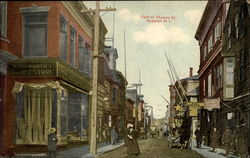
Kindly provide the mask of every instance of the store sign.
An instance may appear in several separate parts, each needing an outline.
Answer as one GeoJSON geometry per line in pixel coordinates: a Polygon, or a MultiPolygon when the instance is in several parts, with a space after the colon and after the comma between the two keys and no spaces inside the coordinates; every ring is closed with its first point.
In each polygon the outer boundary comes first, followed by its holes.
{"type": "Polygon", "coordinates": [[[12,76],[56,76],[56,63],[13,63],[9,65],[9,75],[12,76]]]}
{"type": "Polygon", "coordinates": [[[205,103],[204,109],[206,109],[210,111],[212,111],[214,109],[220,109],[220,98],[215,98],[217,99],[204,99],[204,103],[205,103]]]}
{"type": "Polygon", "coordinates": [[[72,84],[85,90],[90,90],[91,88],[91,84],[90,80],[85,77],[84,74],[73,68],[69,65],[60,61],[61,60],[55,59],[50,59],[47,58],[43,59],[32,59],[26,60],[28,59],[22,59],[14,61],[9,64],[8,72],[9,76],[13,76],[32,77],[57,77],[72,84]]]}

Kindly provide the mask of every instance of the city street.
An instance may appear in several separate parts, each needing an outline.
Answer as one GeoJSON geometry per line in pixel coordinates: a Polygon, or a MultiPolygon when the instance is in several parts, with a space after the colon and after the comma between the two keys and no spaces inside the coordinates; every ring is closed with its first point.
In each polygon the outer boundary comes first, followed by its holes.
{"type": "MultiPolygon", "coordinates": [[[[140,158],[202,158],[204,157],[192,150],[188,150],[184,149],[183,150],[179,148],[169,148],[167,140],[163,138],[149,138],[147,139],[139,140],[139,144],[141,152],[141,154],[137,157],[140,158]]],[[[98,158],[126,158],[124,157],[129,158],[133,156],[127,156],[126,152],[127,150],[126,146],[122,146],[122,147],[116,149],[112,151],[105,154],[99,156],[98,158]]]]}

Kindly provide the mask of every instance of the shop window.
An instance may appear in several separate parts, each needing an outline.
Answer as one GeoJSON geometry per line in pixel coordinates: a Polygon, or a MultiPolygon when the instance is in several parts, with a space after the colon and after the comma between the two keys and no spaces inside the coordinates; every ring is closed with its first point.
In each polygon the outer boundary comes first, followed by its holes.
{"type": "Polygon", "coordinates": [[[45,144],[47,139],[48,131],[49,127],[56,127],[57,106],[56,91],[49,88],[44,88],[38,89],[34,88],[24,87],[22,91],[16,95],[16,108],[17,114],[16,112],[17,125],[16,136],[17,144],[45,144]],[[52,113],[52,116],[48,115],[48,114],[52,113]]]}
{"type": "Polygon", "coordinates": [[[68,122],[69,136],[74,139],[77,139],[82,138],[82,137],[87,135],[88,123],[88,98],[86,95],[79,93],[71,93],[69,95],[68,118],[68,122]]]}
{"type": "Polygon", "coordinates": [[[1,35],[0,37],[5,37],[6,39],[7,35],[7,1],[1,1],[0,4],[0,25],[1,35]]]}
{"type": "Polygon", "coordinates": [[[31,13],[25,13],[23,14],[24,22],[24,56],[29,57],[38,57],[47,56],[47,12],[36,12],[38,13],[33,12],[31,13]]]}
{"type": "Polygon", "coordinates": [[[67,47],[68,49],[67,44],[67,22],[64,17],[61,16],[60,19],[60,58],[65,61],[67,61],[67,47]]]}
{"type": "Polygon", "coordinates": [[[70,62],[71,66],[76,67],[76,32],[72,27],[70,30],[70,62]]]}

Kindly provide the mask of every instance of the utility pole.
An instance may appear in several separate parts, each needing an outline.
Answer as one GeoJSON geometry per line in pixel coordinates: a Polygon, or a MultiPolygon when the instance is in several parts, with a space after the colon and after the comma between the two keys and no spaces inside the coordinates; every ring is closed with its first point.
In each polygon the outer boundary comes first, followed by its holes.
{"type": "Polygon", "coordinates": [[[94,20],[95,27],[94,30],[94,51],[92,57],[93,55],[93,88],[91,111],[91,127],[90,148],[90,154],[93,156],[97,155],[96,154],[97,149],[96,144],[96,132],[97,126],[96,128],[97,120],[97,100],[98,82],[98,57],[100,57],[99,52],[99,30],[100,15],[100,11],[114,11],[117,9],[111,7],[104,9],[100,9],[100,1],[96,1],[96,9],[84,10],[80,11],[83,13],[87,13],[90,12],[95,13],[94,20]]]}

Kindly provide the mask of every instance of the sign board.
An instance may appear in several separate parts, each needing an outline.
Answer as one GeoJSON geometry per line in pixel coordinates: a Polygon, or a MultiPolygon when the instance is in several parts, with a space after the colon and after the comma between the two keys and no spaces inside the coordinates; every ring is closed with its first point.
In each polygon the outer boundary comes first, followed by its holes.
{"type": "Polygon", "coordinates": [[[206,109],[210,111],[212,111],[214,109],[220,109],[220,98],[216,98],[214,99],[204,99],[204,103],[205,103],[204,109],[206,109]]]}

